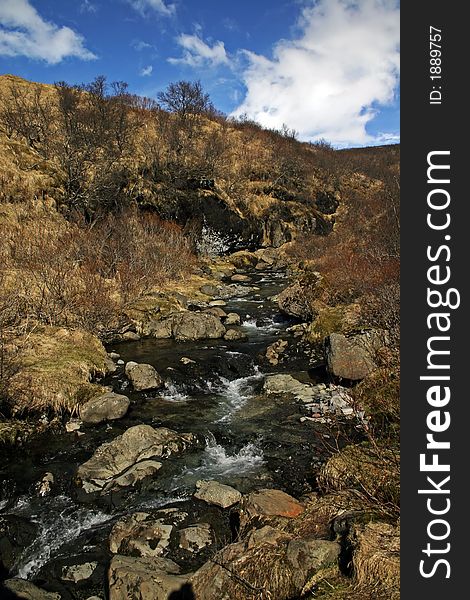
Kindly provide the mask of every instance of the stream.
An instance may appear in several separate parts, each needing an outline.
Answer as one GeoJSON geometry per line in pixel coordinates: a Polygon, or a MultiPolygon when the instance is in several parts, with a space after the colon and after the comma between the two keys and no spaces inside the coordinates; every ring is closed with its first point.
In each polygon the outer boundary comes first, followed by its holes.
{"type": "MultiPolygon", "coordinates": [[[[223,310],[240,314],[248,341],[205,340],[194,342],[150,339],[114,344],[108,350],[119,354],[124,362],[151,363],[165,380],[165,389],[144,393],[133,392],[121,367],[102,383],[131,398],[131,407],[124,419],[93,427],[82,427],[81,432],[48,434],[21,450],[15,458],[1,467],[0,500],[0,517],[13,518],[24,525],[29,541],[28,547],[17,558],[10,574],[34,581],[61,592],[63,598],[88,598],[92,591],[104,597],[102,581],[81,589],[61,582],[58,574],[63,565],[72,565],[95,559],[102,567],[102,579],[109,560],[107,541],[111,527],[123,515],[138,511],[150,511],[171,507],[182,508],[197,519],[203,510],[192,498],[197,480],[212,479],[232,486],[244,493],[260,488],[278,488],[298,497],[314,489],[315,473],[324,451],[324,433],[310,424],[300,422],[300,408],[294,401],[284,401],[261,394],[266,374],[287,372],[308,383],[307,361],[289,328],[294,323],[279,313],[277,304],[270,299],[288,285],[285,273],[250,271],[249,294],[229,299],[223,310]],[[116,504],[79,503],[75,497],[73,479],[78,465],[88,460],[99,445],[114,438],[130,427],[141,423],[199,434],[206,440],[203,449],[165,460],[164,469],[147,485],[125,496],[116,504]],[[267,347],[280,338],[289,341],[289,358],[273,367],[264,357],[267,347]],[[38,485],[46,473],[54,475],[50,493],[41,496],[38,485]]],[[[225,544],[231,541],[227,518],[216,512],[205,519],[218,520],[221,530],[226,526],[225,544]]]]}

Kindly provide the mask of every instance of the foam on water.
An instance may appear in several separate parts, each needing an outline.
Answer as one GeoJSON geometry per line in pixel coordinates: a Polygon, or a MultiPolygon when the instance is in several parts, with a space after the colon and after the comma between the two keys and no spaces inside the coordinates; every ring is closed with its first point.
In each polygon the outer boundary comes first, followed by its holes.
{"type": "Polygon", "coordinates": [[[189,398],[184,392],[184,390],[179,390],[175,384],[168,380],[165,384],[165,390],[161,397],[165,400],[178,403],[182,402],[186,402],[189,398]]]}
{"type": "MultiPolygon", "coordinates": [[[[38,573],[42,566],[55,556],[63,545],[76,539],[83,532],[105,523],[114,517],[97,510],[75,505],[69,497],[60,495],[50,499],[46,511],[43,499],[40,514],[34,514],[30,516],[31,520],[37,524],[39,529],[38,535],[32,544],[24,551],[16,562],[15,569],[18,577],[26,579],[38,573]]],[[[28,500],[23,499],[17,506],[14,512],[20,514],[30,508],[28,500]]]]}
{"type": "Polygon", "coordinates": [[[196,481],[203,479],[210,479],[223,480],[234,476],[238,477],[256,472],[265,463],[262,451],[255,442],[251,442],[244,445],[238,452],[230,453],[221,445],[216,440],[212,433],[209,432],[206,437],[207,444],[200,465],[192,468],[187,467],[177,476],[174,478],[171,488],[175,490],[185,487],[194,488],[196,481]]]}
{"type": "Polygon", "coordinates": [[[235,412],[241,409],[245,404],[253,395],[254,384],[264,377],[256,364],[254,370],[254,374],[246,377],[233,380],[229,380],[220,376],[220,382],[216,388],[216,392],[222,399],[221,407],[224,413],[222,417],[216,422],[225,422],[230,420],[235,412]]]}

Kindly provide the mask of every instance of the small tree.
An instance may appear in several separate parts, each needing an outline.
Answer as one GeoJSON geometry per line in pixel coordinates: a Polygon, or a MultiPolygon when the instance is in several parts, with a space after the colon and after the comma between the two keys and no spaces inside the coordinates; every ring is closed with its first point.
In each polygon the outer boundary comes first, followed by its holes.
{"type": "Polygon", "coordinates": [[[214,110],[208,94],[204,92],[200,81],[191,82],[187,81],[180,81],[175,83],[170,83],[165,91],[158,94],[158,99],[162,106],[168,110],[177,114],[184,119],[191,115],[200,114],[214,110]]]}

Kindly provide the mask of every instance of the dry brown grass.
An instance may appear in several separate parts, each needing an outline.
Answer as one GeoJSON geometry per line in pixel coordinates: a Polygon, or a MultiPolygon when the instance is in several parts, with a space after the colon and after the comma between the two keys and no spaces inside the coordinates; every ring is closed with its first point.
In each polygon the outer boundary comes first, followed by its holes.
{"type": "Polygon", "coordinates": [[[79,330],[70,330],[62,328],[42,327],[31,333],[24,339],[18,340],[19,350],[16,373],[9,379],[8,396],[12,399],[11,412],[15,415],[31,413],[75,413],[79,405],[103,390],[101,386],[91,383],[92,377],[105,375],[107,371],[107,353],[99,340],[89,333],[79,330]]]}
{"type": "Polygon", "coordinates": [[[397,518],[400,510],[400,455],[399,448],[379,445],[375,439],[373,443],[367,442],[357,445],[349,445],[330,457],[320,471],[318,478],[318,482],[321,488],[327,492],[353,489],[360,493],[364,507],[369,507],[370,510],[391,518],[397,518]]]}
{"type": "Polygon", "coordinates": [[[399,526],[395,527],[386,523],[375,522],[360,526],[356,526],[350,534],[354,547],[353,559],[354,571],[354,578],[357,588],[372,590],[382,594],[386,593],[388,598],[399,598],[400,578],[400,531],[399,526]]]}

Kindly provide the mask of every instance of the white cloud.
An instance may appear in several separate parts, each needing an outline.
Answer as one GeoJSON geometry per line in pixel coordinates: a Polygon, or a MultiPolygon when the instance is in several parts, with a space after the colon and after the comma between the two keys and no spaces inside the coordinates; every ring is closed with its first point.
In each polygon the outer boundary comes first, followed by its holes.
{"type": "Polygon", "coordinates": [[[131,42],[131,46],[134,50],[138,51],[142,51],[142,50],[154,48],[152,45],[142,40],[134,40],[131,42]]]}
{"type": "Polygon", "coordinates": [[[67,26],[60,27],[53,23],[47,21],[42,18],[28,0],[0,0],[0,56],[21,56],[44,61],[51,64],[57,64],[67,57],[75,57],[85,60],[93,59],[97,57],[84,46],[84,38],[67,26]]]}
{"type": "Polygon", "coordinates": [[[364,144],[374,140],[365,130],[367,124],[377,113],[377,106],[392,102],[398,84],[399,62],[399,8],[396,0],[310,0],[299,21],[300,33],[296,39],[279,41],[274,48],[272,59],[250,52],[243,52],[248,64],[242,75],[247,91],[244,101],[234,112],[234,117],[245,113],[265,126],[279,128],[284,123],[298,131],[303,140],[313,140],[323,138],[337,145],[364,144]]]}
{"type": "Polygon", "coordinates": [[[144,77],[151,76],[151,75],[153,71],[153,67],[152,65],[148,65],[140,70],[140,75],[144,77]]]}
{"type": "Polygon", "coordinates": [[[153,11],[165,16],[169,16],[175,13],[176,8],[174,4],[166,4],[165,0],[127,0],[130,5],[143,16],[147,15],[149,11],[153,11]]]}
{"type": "Polygon", "coordinates": [[[81,13],[88,13],[93,14],[97,12],[97,6],[88,0],[83,0],[81,4],[79,9],[81,13]]]}
{"type": "Polygon", "coordinates": [[[177,39],[178,44],[183,48],[183,56],[180,58],[169,58],[168,61],[172,64],[182,64],[194,67],[199,67],[206,66],[213,67],[224,64],[229,64],[229,60],[223,42],[217,41],[211,46],[207,43],[198,35],[181,34],[177,39]]]}

